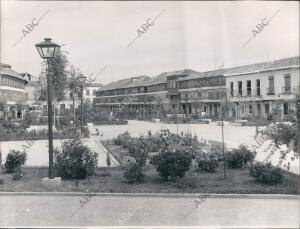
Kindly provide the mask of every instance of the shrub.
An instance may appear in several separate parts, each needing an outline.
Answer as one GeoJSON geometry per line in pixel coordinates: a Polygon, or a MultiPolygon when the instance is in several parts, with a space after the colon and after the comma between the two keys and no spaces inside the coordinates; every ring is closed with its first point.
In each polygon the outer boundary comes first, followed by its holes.
{"type": "Polygon", "coordinates": [[[140,183],[144,181],[144,179],[145,175],[142,172],[142,167],[136,163],[134,162],[129,162],[127,166],[126,167],[123,177],[125,178],[128,183],[140,183]]]}
{"type": "Polygon", "coordinates": [[[131,156],[135,158],[136,163],[141,167],[143,167],[145,164],[148,157],[149,149],[149,147],[148,140],[145,139],[141,137],[139,138],[132,138],[129,143],[128,147],[128,151],[131,156]]]}
{"type": "Polygon", "coordinates": [[[250,170],[250,175],[254,177],[257,182],[267,184],[271,184],[269,185],[281,183],[283,178],[282,171],[279,167],[276,167],[276,168],[271,165],[271,163],[264,164],[260,163],[256,163],[250,170]]]}
{"type": "Polygon", "coordinates": [[[227,153],[226,157],[226,161],[230,169],[231,168],[242,168],[246,166],[248,162],[252,162],[254,159],[256,155],[256,151],[252,151],[247,147],[243,145],[240,145],[238,149],[234,149],[230,152],[227,153]]]}
{"type": "Polygon", "coordinates": [[[188,149],[187,147],[178,145],[179,146],[173,147],[175,146],[169,146],[162,149],[159,153],[159,154],[153,156],[151,159],[150,163],[155,166],[157,171],[160,175],[163,181],[168,181],[170,176],[171,180],[176,180],[177,177],[182,177],[184,176],[186,171],[188,171],[191,165],[192,159],[192,155],[188,149]]]}
{"type": "Polygon", "coordinates": [[[83,179],[88,176],[93,175],[97,166],[98,160],[98,154],[91,151],[88,146],[83,145],[82,139],[76,138],[67,141],[62,144],[61,151],[55,148],[54,155],[54,165],[58,172],[62,178],[77,179],[83,179]]]}
{"type": "Polygon", "coordinates": [[[8,153],[4,166],[5,168],[7,173],[11,173],[16,171],[17,169],[18,168],[25,164],[27,159],[27,154],[24,150],[23,152],[16,150],[12,150],[8,153]]]}
{"type": "Polygon", "coordinates": [[[290,124],[278,123],[268,126],[268,127],[265,131],[266,134],[270,136],[270,138],[274,141],[276,146],[286,144],[288,147],[292,139],[294,142],[294,150],[296,151],[297,142],[300,140],[296,137],[297,133],[297,128],[295,124],[295,123],[290,124]]]}
{"type": "Polygon", "coordinates": [[[216,169],[219,165],[218,159],[212,155],[208,155],[204,157],[202,157],[197,159],[198,166],[198,170],[200,171],[204,171],[212,173],[215,172],[216,169]]]}
{"type": "MultiPolygon", "coordinates": [[[[0,128],[0,140],[6,141],[17,140],[37,140],[48,139],[48,132],[46,129],[40,130],[33,130],[27,131],[24,127],[20,127],[16,129],[10,129],[0,128]]],[[[76,127],[74,126],[68,126],[66,127],[61,127],[60,126],[59,131],[55,131],[53,134],[53,138],[55,139],[59,139],[74,138],[78,136],[79,136],[79,132],[78,132],[76,127]]],[[[83,127],[83,136],[85,137],[89,137],[89,132],[87,127],[83,127]]]]}
{"type": "Polygon", "coordinates": [[[130,133],[127,131],[126,131],[123,133],[118,135],[117,138],[113,139],[114,144],[119,145],[121,145],[125,148],[127,148],[129,144],[129,142],[131,139],[130,133]]]}

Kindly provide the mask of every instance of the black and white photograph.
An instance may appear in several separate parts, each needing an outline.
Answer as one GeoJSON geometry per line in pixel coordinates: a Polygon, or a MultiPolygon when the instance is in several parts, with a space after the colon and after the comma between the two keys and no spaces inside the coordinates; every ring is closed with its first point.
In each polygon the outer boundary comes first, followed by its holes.
{"type": "Polygon", "coordinates": [[[81,0],[55,1],[0,0],[0,229],[17,228],[81,228],[300,228],[300,182],[299,178],[300,134],[300,74],[299,13],[300,5],[298,1],[87,1],[81,0]]]}

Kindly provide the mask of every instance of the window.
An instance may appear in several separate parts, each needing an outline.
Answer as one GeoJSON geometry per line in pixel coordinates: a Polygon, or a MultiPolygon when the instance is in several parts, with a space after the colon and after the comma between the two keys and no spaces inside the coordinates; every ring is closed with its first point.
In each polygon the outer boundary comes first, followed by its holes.
{"type": "Polygon", "coordinates": [[[257,79],[256,82],[256,95],[259,96],[261,95],[260,88],[260,79],[257,79]]]}
{"type": "Polygon", "coordinates": [[[284,81],[285,83],[283,92],[286,93],[290,93],[291,91],[291,79],[290,74],[285,74],[284,77],[284,81]]]}
{"type": "Polygon", "coordinates": [[[168,83],[168,88],[176,88],[176,80],[169,80],[168,83]]]}
{"type": "Polygon", "coordinates": [[[230,82],[230,94],[232,98],[234,95],[234,83],[232,82],[230,82]]]}
{"type": "Polygon", "coordinates": [[[284,115],[288,115],[288,103],[286,102],[282,105],[284,105],[284,115]]]}
{"type": "Polygon", "coordinates": [[[261,104],[257,104],[257,115],[260,116],[261,116],[261,104]]]}
{"type": "Polygon", "coordinates": [[[273,95],[275,94],[274,89],[274,76],[269,76],[269,83],[268,94],[273,95]]]}
{"type": "Polygon", "coordinates": [[[270,110],[269,104],[265,104],[265,112],[268,116],[269,114],[269,108],[270,110]]]}
{"type": "Polygon", "coordinates": [[[90,94],[90,92],[88,88],[86,91],[86,95],[89,96],[90,94]]]}
{"type": "Polygon", "coordinates": [[[251,80],[247,80],[246,84],[247,82],[247,95],[251,95],[251,80]]]}
{"type": "Polygon", "coordinates": [[[241,97],[242,95],[242,81],[238,81],[238,93],[241,97]]]}
{"type": "Polygon", "coordinates": [[[65,110],[65,104],[60,104],[60,110],[65,110]]]}
{"type": "Polygon", "coordinates": [[[253,109],[251,104],[250,106],[249,104],[249,114],[252,114],[253,109]]]}

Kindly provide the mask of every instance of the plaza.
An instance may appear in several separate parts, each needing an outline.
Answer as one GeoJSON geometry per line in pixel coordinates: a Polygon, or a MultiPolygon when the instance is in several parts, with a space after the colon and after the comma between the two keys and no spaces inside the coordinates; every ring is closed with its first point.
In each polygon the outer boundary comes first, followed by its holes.
{"type": "MultiPolygon", "coordinates": [[[[162,129],[167,129],[174,133],[185,134],[187,133],[191,134],[201,140],[206,142],[213,141],[222,142],[222,133],[221,126],[218,126],[216,122],[213,122],[209,124],[170,124],[145,121],[129,120],[128,125],[96,125],[92,127],[90,131],[92,132],[97,128],[100,134],[100,135],[92,134],[90,138],[83,140],[93,150],[99,154],[98,163],[98,167],[106,167],[106,157],[107,151],[100,141],[105,141],[110,140],[127,131],[134,137],[145,136],[150,129],[152,134],[159,133],[162,129]]],[[[224,139],[227,150],[238,147],[241,143],[250,147],[256,144],[254,139],[256,127],[224,125],[224,139]]],[[[26,166],[47,166],[48,162],[47,145],[47,140],[38,140],[29,148],[28,153],[29,158],[26,166]]],[[[22,145],[26,145],[25,141],[13,141],[2,141],[0,144],[4,159],[10,150],[22,150],[22,145]]],[[[268,156],[268,151],[263,150],[270,144],[270,140],[266,140],[263,147],[260,148],[256,157],[256,161],[264,161],[268,156]]],[[[291,163],[291,167],[290,172],[299,174],[299,160],[297,159],[293,161],[290,160],[292,154],[288,154],[288,159],[291,163]]],[[[278,149],[277,153],[270,158],[272,163],[275,165],[279,162],[280,153],[278,149]]],[[[62,140],[54,140],[54,148],[61,146],[65,140],[61,139],[62,140]]],[[[120,166],[116,159],[111,155],[113,162],[112,166],[120,166]]],[[[46,126],[34,126],[30,129],[46,129],[46,126]]]]}
{"type": "Polygon", "coordinates": [[[64,227],[140,228],[299,228],[300,103],[299,6],[297,2],[281,1],[276,2],[184,1],[111,2],[93,1],[34,1],[1,1],[1,52],[0,75],[0,228],[64,227]]]}

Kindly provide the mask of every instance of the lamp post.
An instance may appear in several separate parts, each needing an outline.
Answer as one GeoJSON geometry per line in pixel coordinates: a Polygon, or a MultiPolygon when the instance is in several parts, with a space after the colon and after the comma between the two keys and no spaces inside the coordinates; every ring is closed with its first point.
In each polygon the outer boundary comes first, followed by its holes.
{"type": "Polygon", "coordinates": [[[52,92],[50,76],[49,71],[49,63],[50,59],[54,57],[59,50],[60,46],[52,42],[50,38],[45,38],[44,41],[39,43],[35,45],[42,59],[46,59],[47,63],[46,73],[47,77],[47,82],[48,102],[48,131],[49,151],[49,179],[53,179],[54,178],[53,167],[53,137],[52,116],[52,92]]]}
{"type": "Polygon", "coordinates": [[[81,95],[81,135],[83,132],[83,88],[86,81],[86,77],[82,75],[77,78],[79,83],[80,83],[81,95]]]}
{"type": "Polygon", "coordinates": [[[225,150],[224,133],[224,117],[225,115],[225,120],[227,120],[227,105],[228,107],[227,100],[227,91],[225,88],[225,106],[223,106],[223,115],[221,111],[222,127],[222,148],[223,158],[224,166],[223,164],[224,180],[226,177],[226,159],[225,150]]]}

